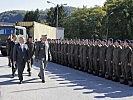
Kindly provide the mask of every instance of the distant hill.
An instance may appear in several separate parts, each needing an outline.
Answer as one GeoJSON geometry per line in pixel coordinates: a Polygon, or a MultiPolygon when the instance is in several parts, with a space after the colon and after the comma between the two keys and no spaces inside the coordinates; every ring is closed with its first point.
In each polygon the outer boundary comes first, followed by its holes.
{"type": "MultiPolygon", "coordinates": [[[[6,11],[2,13],[0,13],[0,22],[4,22],[13,23],[23,21],[23,19],[27,11],[21,10],[14,10],[12,11],[6,11]]],[[[40,19],[43,20],[46,18],[46,14],[45,11],[41,10],[40,13],[40,19]]]]}
{"type": "MultiPolygon", "coordinates": [[[[11,11],[7,11],[0,13],[0,22],[14,23],[17,22],[23,21],[23,19],[27,11],[23,10],[13,10],[11,11]]],[[[47,13],[48,9],[44,10],[40,10],[40,18],[41,20],[45,20],[46,18],[47,13]]],[[[65,7],[65,10],[68,16],[69,16],[74,8],[72,7],[65,7]]]]}

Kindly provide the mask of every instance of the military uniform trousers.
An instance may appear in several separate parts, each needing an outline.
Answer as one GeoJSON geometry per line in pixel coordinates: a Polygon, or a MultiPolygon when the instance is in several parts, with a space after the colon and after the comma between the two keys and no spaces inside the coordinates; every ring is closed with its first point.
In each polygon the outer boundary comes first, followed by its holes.
{"type": "Polygon", "coordinates": [[[94,57],[93,59],[93,63],[94,67],[93,70],[93,74],[98,74],[99,70],[98,62],[97,58],[94,57]]]}
{"type": "Polygon", "coordinates": [[[88,58],[87,60],[88,72],[91,73],[92,73],[93,69],[93,59],[92,58],[88,58]]]}
{"type": "Polygon", "coordinates": [[[31,70],[32,64],[33,66],[33,58],[31,58],[30,61],[27,62],[27,72],[30,72],[31,70]]]}
{"type": "Polygon", "coordinates": [[[129,80],[129,77],[131,77],[131,70],[129,65],[128,67],[128,62],[123,62],[125,63],[122,63],[121,67],[121,71],[122,73],[121,74],[124,79],[125,80],[129,80]]]}
{"type": "Polygon", "coordinates": [[[12,74],[13,75],[14,75],[17,68],[16,64],[14,64],[13,59],[14,58],[10,58],[11,62],[12,74]]]}
{"type": "Polygon", "coordinates": [[[133,66],[131,66],[131,79],[132,77],[131,81],[133,82],[133,66]]]}
{"type": "Polygon", "coordinates": [[[105,73],[106,68],[105,65],[105,60],[104,59],[100,59],[99,64],[100,69],[99,67],[100,70],[99,71],[103,76],[105,73]]]}
{"type": "Polygon", "coordinates": [[[77,69],[79,66],[79,55],[74,54],[74,67],[77,69]]]}
{"type": "Polygon", "coordinates": [[[115,76],[118,80],[120,78],[121,72],[121,68],[119,64],[119,63],[113,61],[113,76],[115,76]]]}
{"type": "Polygon", "coordinates": [[[87,61],[87,57],[85,55],[83,58],[83,62],[82,60],[84,69],[82,70],[87,71],[88,71],[87,61]]]}
{"type": "Polygon", "coordinates": [[[38,75],[39,75],[42,80],[45,80],[45,69],[47,65],[47,61],[43,60],[38,60],[38,64],[40,68],[40,71],[38,75]]]}
{"type": "Polygon", "coordinates": [[[112,77],[113,73],[113,68],[111,60],[107,60],[106,63],[106,72],[107,78],[108,78],[112,77]]]}

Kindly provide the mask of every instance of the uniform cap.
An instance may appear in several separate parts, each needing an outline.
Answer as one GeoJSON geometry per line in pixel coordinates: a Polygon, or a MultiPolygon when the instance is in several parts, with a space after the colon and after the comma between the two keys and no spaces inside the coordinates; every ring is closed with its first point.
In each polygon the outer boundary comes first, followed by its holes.
{"type": "Polygon", "coordinates": [[[131,41],[126,39],[124,42],[131,43],[129,42],[131,41]]]}
{"type": "Polygon", "coordinates": [[[28,38],[32,38],[32,35],[29,35],[28,38]]]}
{"type": "Polygon", "coordinates": [[[107,40],[113,43],[113,39],[111,38],[110,38],[107,40]]]}
{"type": "Polygon", "coordinates": [[[119,44],[123,41],[120,40],[117,40],[114,42],[118,42],[119,44]]]}

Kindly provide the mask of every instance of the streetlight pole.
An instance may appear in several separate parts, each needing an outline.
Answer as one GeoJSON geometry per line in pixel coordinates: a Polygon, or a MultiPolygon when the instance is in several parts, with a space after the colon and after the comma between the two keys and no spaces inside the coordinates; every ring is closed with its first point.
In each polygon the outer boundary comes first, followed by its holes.
{"type": "Polygon", "coordinates": [[[107,28],[106,39],[108,39],[109,27],[109,23],[108,25],[109,21],[109,17],[114,13],[112,11],[107,17],[107,25],[106,23],[107,28]]]}
{"type": "Polygon", "coordinates": [[[58,23],[59,11],[58,12],[59,8],[59,5],[57,3],[57,16],[56,23],[56,27],[58,27],[58,23]]]}
{"type": "MultiPolygon", "coordinates": [[[[57,13],[56,22],[56,26],[58,29],[59,17],[59,6],[61,5],[57,4],[53,3],[54,2],[47,1],[47,3],[50,3],[56,6],[57,8],[57,13]]],[[[63,5],[68,5],[66,4],[60,4],[63,5]]]]}

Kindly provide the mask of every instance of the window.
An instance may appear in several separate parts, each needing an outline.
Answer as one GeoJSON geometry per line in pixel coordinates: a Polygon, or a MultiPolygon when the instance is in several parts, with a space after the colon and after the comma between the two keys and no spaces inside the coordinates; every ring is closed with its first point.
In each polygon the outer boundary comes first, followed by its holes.
{"type": "Polygon", "coordinates": [[[16,29],[16,35],[23,35],[23,30],[21,29],[16,29]]]}

